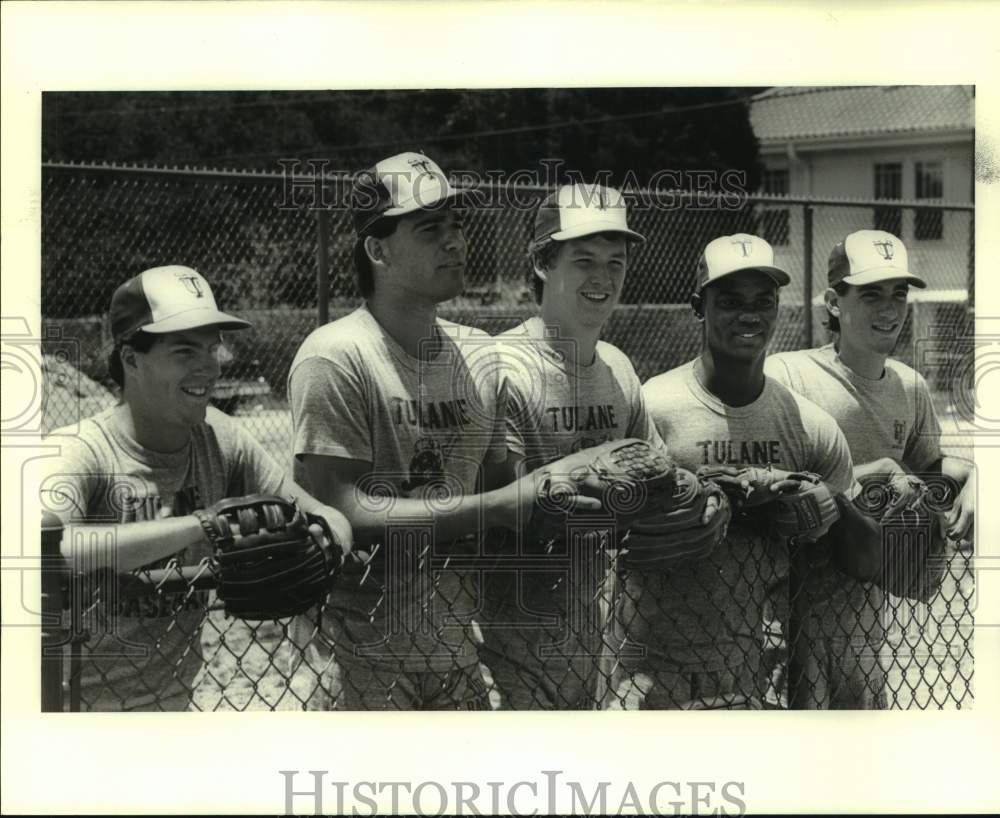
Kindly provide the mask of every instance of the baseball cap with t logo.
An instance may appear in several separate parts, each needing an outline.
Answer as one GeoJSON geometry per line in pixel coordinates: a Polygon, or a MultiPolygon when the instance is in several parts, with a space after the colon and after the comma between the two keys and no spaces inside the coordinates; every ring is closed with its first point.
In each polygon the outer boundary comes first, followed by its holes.
{"type": "Polygon", "coordinates": [[[371,168],[359,173],[354,180],[350,197],[350,210],[358,237],[354,252],[355,265],[360,269],[369,266],[362,245],[365,238],[376,224],[384,219],[398,217],[421,210],[432,210],[461,197],[463,193],[453,187],[439,166],[425,155],[415,152],[405,152],[383,159],[371,168]]]}
{"type": "Polygon", "coordinates": [[[414,152],[405,152],[377,162],[373,167],[358,174],[354,181],[351,193],[351,210],[355,228],[359,235],[364,234],[377,221],[386,217],[397,217],[422,209],[431,209],[450,199],[460,196],[460,192],[453,187],[439,166],[425,155],[414,152]]]}
{"type": "Polygon", "coordinates": [[[627,208],[623,195],[617,189],[600,185],[573,184],[562,186],[548,196],[541,204],[536,212],[531,249],[536,250],[549,241],[564,241],[604,232],[621,233],[628,239],[640,244],[646,242],[644,237],[627,226],[627,208]]]}
{"type": "Polygon", "coordinates": [[[732,235],[718,237],[707,244],[699,262],[696,278],[696,290],[701,291],[705,286],[726,276],[745,270],[757,270],[767,274],[780,288],[790,283],[790,277],[787,272],[775,266],[773,249],[770,244],[760,237],[748,234],[740,233],[732,235]]]}
{"type": "Polygon", "coordinates": [[[209,283],[195,270],[184,266],[172,265],[150,269],[132,278],[117,288],[111,300],[110,313],[111,333],[116,344],[139,330],[155,334],[182,331],[207,326],[217,326],[225,331],[251,327],[251,323],[219,311],[209,283]]]}
{"type": "Polygon", "coordinates": [[[926,288],[926,282],[909,271],[908,254],[900,239],[888,232],[876,230],[859,230],[850,234],[831,251],[828,268],[828,283],[831,288],[842,282],[855,287],[890,279],[905,279],[907,283],[919,288],[926,288]]]}

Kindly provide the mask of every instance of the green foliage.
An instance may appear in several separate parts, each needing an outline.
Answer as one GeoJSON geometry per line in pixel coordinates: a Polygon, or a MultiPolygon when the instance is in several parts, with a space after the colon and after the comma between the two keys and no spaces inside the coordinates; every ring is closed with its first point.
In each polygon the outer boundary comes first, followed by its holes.
{"type": "Polygon", "coordinates": [[[43,155],[46,160],[133,162],[277,170],[279,158],[328,159],[331,169],[353,172],[391,153],[411,149],[426,151],[448,170],[540,170],[538,162],[545,157],[562,159],[565,171],[578,171],[588,179],[605,170],[619,184],[630,170],[643,182],[663,169],[746,170],[751,187],[758,181],[757,148],[745,102],[758,88],[576,88],[572,89],[492,89],[482,90],[223,92],[46,92],[43,97],[43,155]]]}

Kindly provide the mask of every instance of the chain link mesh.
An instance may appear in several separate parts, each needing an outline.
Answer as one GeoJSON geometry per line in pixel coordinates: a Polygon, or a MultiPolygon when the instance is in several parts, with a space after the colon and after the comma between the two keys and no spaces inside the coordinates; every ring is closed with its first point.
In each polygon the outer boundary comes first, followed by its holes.
{"type": "MultiPolygon", "coordinates": [[[[788,651],[788,613],[811,584],[782,585],[781,549],[762,534],[738,530],[711,563],[667,573],[640,574],[622,568],[610,540],[590,530],[549,547],[543,571],[537,554],[464,548],[441,556],[415,531],[386,546],[360,577],[343,578],[328,607],[294,620],[258,623],[226,618],[213,597],[211,568],[202,565],[79,584],[73,593],[66,646],[69,710],[518,708],[663,707],[694,709],[815,707],[834,693],[820,689],[823,666],[846,649],[823,647],[824,639],[847,639],[881,707],[964,708],[972,702],[972,634],[974,591],[971,551],[950,554],[942,588],[927,604],[891,598],[866,606],[880,612],[882,640],[842,631],[820,637],[804,626],[808,650],[788,651]],[[368,626],[449,646],[446,655],[417,670],[405,656],[378,654],[378,661],[354,661],[365,646],[335,601],[346,589],[370,602],[368,626]],[[391,589],[392,566],[404,566],[423,580],[391,589]],[[802,675],[790,700],[789,666],[802,675]],[[724,580],[705,586],[706,571],[724,580]]],[[[249,318],[255,327],[225,338],[232,359],[225,363],[216,403],[240,419],[280,462],[289,462],[291,426],[284,379],[297,347],[322,316],[334,320],[360,304],[352,268],[353,234],[344,208],[314,209],[317,190],[343,200],[342,182],[305,180],[291,190],[280,176],[46,165],[43,171],[42,275],[44,431],[74,424],[117,400],[106,366],[111,343],[104,317],[114,287],[153,265],[185,264],[209,278],[221,306],[249,318]]],[[[734,208],[638,206],[629,221],[649,239],[632,260],[622,299],[603,335],[629,356],[642,380],[696,357],[702,338],[687,304],[700,247],[717,235],[743,231],[767,237],[794,282],[784,290],[773,352],[825,341],[822,303],[828,250],[849,232],[866,227],[896,228],[910,252],[911,268],[925,275],[933,292],[915,297],[895,355],[925,373],[942,413],[954,402],[946,368],[925,369],[919,341],[968,329],[974,243],[972,209],[805,201],[762,196],[745,198],[734,208]]],[[[526,252],[533,205],[546,190],[520,188],[518,202],[472,211],[467,220],[469,270],[465,294],[441,309],[442,316],[496,334],[534,314],[526,252]]]]}

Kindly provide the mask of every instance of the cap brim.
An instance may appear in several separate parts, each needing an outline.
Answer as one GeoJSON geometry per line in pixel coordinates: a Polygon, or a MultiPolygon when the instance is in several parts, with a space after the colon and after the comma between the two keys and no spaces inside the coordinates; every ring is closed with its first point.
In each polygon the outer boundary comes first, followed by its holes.
{"type": "Polygon", "coordinates": [[[556,241],[564,241],[601,233],[619,233],[639,244],[644,244],[646,240],[644,236],[628,228],[623,228],[617,224],[611,224],[603,225],[598,222],[585,225],[581,225],[551,234],[549,238],[556,241]]]}
{"type": "Polygon", "coordinates": [[[168,317],[154,323],[145,325],[139,328],[144,332],[155,334],[160,334],[187,330],[210,326],[216,326],[222,330],[242,330],[252,326],[250,322],[240,319],[217,310],[207,310],[199,308],[185,311],[168,317]]]}
{"type": "Polygon", "coordinates": [[[398,217],[423,210],[432,210],[436,209],[446,202],[453,200],[460,204],[471,194],[466,190],[452,189],[447,193],[429,202],[413,199],[404,205],[390,208],[379,214],[379,218],[388,217],[398,217]]]}
{"type": "Polygon", "coordinates": [[[702,284],[702,288],[734,274],[746,271],[758,271],[767,275],[780,287],[788,285],[791,281],[789,274],[783,270],[779,268],[771,266],[749,266],[727,271],[712,278],[702,284]]]}
{"type": "Polygon", "coordinates": [[[841,282],[853,286],[860,286],[887,280],[899,279],[904,280],[910,285],[920,288],[926,288],[926,282],[921,278],[905,270],[898,270],[882,268],[853,274],[840,279],[841,282]]]}

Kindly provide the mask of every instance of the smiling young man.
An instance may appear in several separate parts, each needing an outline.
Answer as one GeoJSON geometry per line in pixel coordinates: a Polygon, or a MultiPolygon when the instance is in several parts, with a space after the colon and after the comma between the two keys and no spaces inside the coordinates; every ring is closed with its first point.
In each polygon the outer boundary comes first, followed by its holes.
{"type": "MultiPolygon", "coordinates": [[[[963,487],[945,521],[948,537],[956,541],[968,537],[974,521],[975,482],[971,462],[943,455],[940,446],[940,428],[925,379],[908,366],[890,357],[906,319],[909,287],[925,288],[925,281],[910,271],[906,247],[897,237],[881,230],[859,230],[848,235],[830,253],[825,301],[835,341],[820,348],[771,355],[765,367],[768,374],[818,404],[833,416],[845,434],[855,465],[855,477],[864,483],[877,479],[885,485],[900,474],[947,475],[963,487]]],[[[828,594],[816,607],[823,615],[813,621],[822,631],[811,633],[815,651],[826,657],[825,699],[830,708],[881,709],[887,706],[884,672],[877,658],[885,638],[884,595],[877,587],[837,572],[828,582],[828,594]]]]}
{"type": "MultiPolygon", "coordinates": [[[[625,353],[598,338],[620,297],[632,251],[646,239],[627,225],[626,202],[613,187],[565,184],[547,197],[536,212],[530,250],[533,289],[540,313],[497,337],[503,369],[508,480],[571,453],[608,441],[629,437],[659,440],[645,411],[639,379],[625,353]]],[[[604,653],[602,635],[612,596],[611,579],[605,553],[599,547],[586,554],[570,549],[564,540],[550,545],[525,540],[519,549],[509,541],[487,577],[484,660],[492,671],[506,709],[594,709],[601,685],[599,662],[604,653]],[[545,562],[560,562],[560,567],[544,569],[545,562]]]]}
{"type": "MultiPolygon", "coordinates": [[[[852,466],[846,442],[832,418],[816,406],[763,374],[764,357],[778,318],[778,289],[790,282],[788,274],[775,266],[771,247],[761,237],[739,234],[719,237],[706,246],[699,265],[692,303],[696,319],[703,325],[702,351],[697,359],[649,380],[643,388],[647,409],[672,458],[683,468],[765,466],[785,472],[806,471],[817,473],[835,495],[852,489],[852,466]]],[[[616,609],[614,642],[624,648],[607,705],[612,709],[673,708],[734,696],[760,703],[766,690],[759,673],[765,591],[788,568],[784,542],[770,542],[766,532],[736,515],[730,524],[727,539],[707,557],[663,572],[629,572],[616,609]]],[[[862,537],[857,546],[837,557],[850,562],[852,570],[873,573],[878,559],[871,541],[862,537]]],[[[838,497],[840,511],[850,504],[838,497]]]]}
{"type": "MultiPolygon", "coordinates": [[[[57,430],[50,439],[62,449],[42,487],[44,502],[67,526],[63,552],[89,569],[108,568],[118,574],[142,567],[160,567],[168,557],[191,565],[212,554],[200,522],[192,513],[224,499],[259,493],[294,498],[305,511],[323,515],[345,545],[351,542],[350,528],[343,516],[304,493],[238,423],[208,404],[220,373],[221,331],[247,329],[249,323],[219,311],[207,281],[197,272],[181,265],[152,268],[122,284],[111,299],[110,322],[114,346],[109,361],[110,375],[122,389],[122,403],[81,422],[79,431],[57,430]],[[87,540],[86,524],[100,524],[98,538],[112,537],[112,547],[73,554],[71,543],[87,540]]],[[[249,641],[246,622],[224,618],[219,610],[206,615],[205,599],[196,594],[190,599],[164,599],[120,604],[85,647],[80,692],[85,710],[176,710],[191,706],[202,709],[232,706],[268,707],[254,696],[257,681],[242,671],[237,658],[222,642],[249,641]]]]}
{"type": "MultiPolygon", "coordinates": [[[[435,162],[420,154],[409,152],[389,157],[357,177],[352,194],[352,214],[357,234],[354,259],[364,306],[312,333],[300,347],[288,375],[297,473],[318,496],[343,509],[353,526],[358,547],[373,554],[369,572],[353,584],[343,581],[306,661],[322,677],[312,707],[346,709],[488,709],[488,682],[478,665],[478,627],[472,617],[479,603],[474,567],[482,530],[491,525],[514,529],[530,515],[535,493],[519,489],[528,481],[477,494],[494,483],[489,471],[505,458],[494,341],[486,333],[439,319],[436,308],[463,290],[467,248],[459,197],[435,162]]],[[[303,642],[311,640],[311,623],[304,622],[303,642]]]]}

